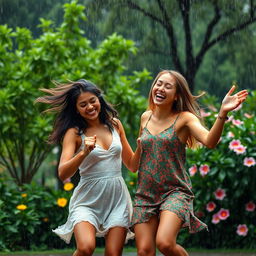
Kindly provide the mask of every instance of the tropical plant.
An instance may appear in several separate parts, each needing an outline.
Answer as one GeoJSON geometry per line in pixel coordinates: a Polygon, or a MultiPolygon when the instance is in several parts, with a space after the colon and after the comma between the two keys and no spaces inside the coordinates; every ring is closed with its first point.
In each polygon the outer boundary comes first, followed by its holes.
{"type": "Polygon", "coordinates": [[[103,90],[107,97],[120,113],[129,137],[136,129],[139,122],[139,115],[145,105],[145,99],[139,95],[137,88],[150,78],[148,71],[136,72],[130,75],[124,75],[125,69],[125,61],[131,54],[136,54],[136,48],[133,41],[127,40],[116,34],[111,35],[98,45],[95,49],[90,45],[90,41],[85,37],[84,33],[79,24],[86,20],[84,12],[84,6],[77,4],[77,0],[70,3],[64,4],[64,17],[63,22],[60,26],[55,28],[51,20],[40,19],[41,23],[39,26],[43,32],[38,38],[33,38],[29,29],[17,27],[14,31],[6,25],[0,25],[0,76],[1,80],[0,95],[0,108],[1,112],[0,121],[0,165],[6,169],[18,184],[30,183],[51,149],[46,140],[51,130],[53,116],[39,114],[45,108],[40,105],[34,106],[34,100],[40,95],[39,88],[53,86],[51,80],[62,82],[84,78],[91,80],[103,90]]]}
{"type": "MultiPolygon", "coordinates": [[[[243,103],[243,107],[235,110],[229,115],[229,119],[226,123],[224,132],[219,143],[215,149],[208,149],[202,146],[196,150],[188,150],[187,158],[188,164],[188,170],[191,176],[195,198],[195,210],[197,214],[202,220],[206,222],[209,228],[209,233],[202,233],[188,238],[184,233],[182,238],[186,237],[183,243],[188,243],[190,247],[199,246],[206,248],[255,248],[256,230],[256,198],[254,190],[256,185],[256,141],[255,132],[256,116],[255,109],[256,91],[252,91],[246,102],[243,103]]],[[[218,109],[212,106],[218,107],[215,97],[207,97],[203,101],[205,107],[202,113],[205,117],[206,126],[211,127],[216,118],[218,109]]]]}

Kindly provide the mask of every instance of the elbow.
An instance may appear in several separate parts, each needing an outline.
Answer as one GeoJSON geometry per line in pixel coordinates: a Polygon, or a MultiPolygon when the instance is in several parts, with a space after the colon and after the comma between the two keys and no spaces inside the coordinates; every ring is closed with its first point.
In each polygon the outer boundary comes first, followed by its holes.
{"type": "Polygon", "coordinates": [[[58,176],[61,181],[64,182],[68,177],[67,178],[65,174],[59,167],[58,172],[58,176]]]}
{"type": "Polygon", "coordinates": [[[215,148],[217,144],[209,144],[205,146],[209,149],[214,149],[215,148]]]}

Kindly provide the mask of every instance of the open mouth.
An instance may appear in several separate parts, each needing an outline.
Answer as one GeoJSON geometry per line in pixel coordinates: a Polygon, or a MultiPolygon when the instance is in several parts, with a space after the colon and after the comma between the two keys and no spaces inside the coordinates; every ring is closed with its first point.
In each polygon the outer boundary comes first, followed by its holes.
{"type": "Polygon", "coordinates": [[[156,100],[160,100],[161,101],[165,99],[167,97],[162,94],[157,93],[155,96],[156,100]]]}

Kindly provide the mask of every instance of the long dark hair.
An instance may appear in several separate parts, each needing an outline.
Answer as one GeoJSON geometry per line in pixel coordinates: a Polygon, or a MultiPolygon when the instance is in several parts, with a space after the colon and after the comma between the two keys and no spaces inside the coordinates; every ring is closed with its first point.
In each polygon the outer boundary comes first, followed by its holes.
{"type": "Polygon", "coordinates": [[[54,123],[53,130],[48,139],[48,143],[52,144],[56,144],[61,143],[66,132],[70,128],[78,128],[78,135],[85,131],[88,125],[85,119],[77,112],[76,103],[78,98],[81,93],[85,92],[89,92],[93,94],[98,98],[101,105],[101,109],[99,115],[99,119],[101,123],[107,125],[110,130],[113,130],[113,123],[117,123],[113,119],[118,117],[118,113],[109,103],[105,101],[101,90],[94,84],[88,80],[80,79],[80,80],[66,84],[61,84],[54,82],[57,87],[48,89],[44,88],[39,90],[51,95],[41,96],[34,101],[49,104],[52,106],[43,112],[56,112],[57,114],[54,123]]]}

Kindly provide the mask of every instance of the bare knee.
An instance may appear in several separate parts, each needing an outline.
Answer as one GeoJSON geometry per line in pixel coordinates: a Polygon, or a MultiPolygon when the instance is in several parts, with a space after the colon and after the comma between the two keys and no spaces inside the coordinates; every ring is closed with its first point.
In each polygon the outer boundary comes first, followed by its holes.
{"type": "Polygon", "coordinates": [[[151,256],[155,255],[155,249],[149,246],[141,246],[137,248],[137,255],[140,256],[149,256],[153,255],[151,256]]]}
{"type": "Polygon", "coordinates": [[[169,254],[175,251],[176,246],[176,242],[175,240],[171,240],[161,239],[156,241],[156,245],[159,251],[164,254],[169,254]]]}
{"type": "Polygon", "coordinates": [[[95,249],[95,245],[91,244],[92,245],[86,245],[78,246],[77,249],[77,256],[91,256],[93,253],[95,249]]]}

